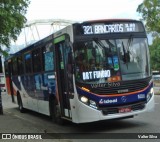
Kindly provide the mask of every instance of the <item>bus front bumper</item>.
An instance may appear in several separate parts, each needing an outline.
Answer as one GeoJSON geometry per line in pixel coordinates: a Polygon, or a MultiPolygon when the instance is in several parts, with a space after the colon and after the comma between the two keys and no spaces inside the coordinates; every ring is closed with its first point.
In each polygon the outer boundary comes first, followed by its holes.
{"type": "Polygon", "coordinates": [[[143,108],[139,110],[130,111],[130,112],[121,113],[107,114],[107,115],[101,110],[99,110],[92,108],[91,107],[86,105],[79,101],[76,103],[79,103],[78,108],[77,107],[76,112],[77,116],[76,119],[72,118],[73,122],[78,123],[84,123],[97,121],[106,120],[112,119],[125,118],[132,116],[134,116],[147,111],[153,111],[154,109],[154,95],[153,95],[148,102],[144,104],[144,108],[143,108]]]}

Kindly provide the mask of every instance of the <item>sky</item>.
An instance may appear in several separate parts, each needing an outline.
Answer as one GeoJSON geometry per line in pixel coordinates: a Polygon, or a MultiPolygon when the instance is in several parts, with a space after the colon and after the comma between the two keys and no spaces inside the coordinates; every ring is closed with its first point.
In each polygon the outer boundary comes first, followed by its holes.
{"type": "MultiPolygon", "coordinates": [[[[80,1],[74,0],[29,0],[31,1],[27,10],[27,14],[25,15],[27,19],[28,22],[41,19],[62,19],[74,21],[79,21],[81,22],[87,20],[107,19],[122,18],[131,19],[135,19],[139,20],[141,18],[139,13],[136,12],[138,5],[142,3],[144,1],[142,0],[78,0],[80,1]]],[[[14,47],[19,47],[16,45],[22,45],[23,43],[23,47],[17,48],[11,48],[13,49],[12,53],[17,51],[26,46],[24,44],[26,40],[25,38],[23,30],[22,32],[18,39],[16,43],[12,43],[14,47]]],[[[49,35],[49,27],[45,28],[45,29],[39,26],[38,29],[40,37],[43,38],[49,35]]],[[[27,38],[28,38],[26,42],[34,40],[30,38],[32,38],[32,34],[28,29],[27,38]]],[[[36,33],[35,29],[32,29],[33,32],[35,37],[37,36],[36,33]]]]}
{"type": "Polygon", "coordinates": [[[97,19],[119,18],[123,18],[140,19],[139,14],[136,12],[137,6],[143,2],[143,0],[78,0],[80,1],[74,0],[30,0],[31,2],[28,8],[28,11],[26,16],[29,22],[30,21],[38,19],[64,19],[77,21],[81,21],[97,19]]]}

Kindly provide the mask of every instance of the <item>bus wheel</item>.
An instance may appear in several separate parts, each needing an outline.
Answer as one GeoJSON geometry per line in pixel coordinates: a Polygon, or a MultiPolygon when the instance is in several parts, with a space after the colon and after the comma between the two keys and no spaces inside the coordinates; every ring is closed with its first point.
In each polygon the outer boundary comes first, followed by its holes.
{"type": "Polygon", "coordinates": [[[52,104],[51,107],[51,115],[53,122],[54,122],[58,124],[63,125],[64,123],[64,121],[61,117],[61,113],[60,108],[55,99],[52,99],[51,104],[52,104]]]}
{"type": "Polygon", "coordinates": [[[20,95],[17,95],[17,99],[19,111],[22,113],[24,112],[24,110],[22,100],[20,95]]]}

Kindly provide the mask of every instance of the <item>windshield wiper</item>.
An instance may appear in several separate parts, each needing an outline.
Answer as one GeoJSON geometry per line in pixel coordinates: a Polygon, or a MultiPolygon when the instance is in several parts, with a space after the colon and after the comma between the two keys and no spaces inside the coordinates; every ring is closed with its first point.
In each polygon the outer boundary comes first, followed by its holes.
{"type": "Polygon", "coordinates": [[[123,59],[124,64],[126,64],[128,70],[128,64],[130,56],[129,58],[129,52],[128,51],[126,52],[123,41],[122,43],[123,51],[124,54],[123,57],[122,61],[123,59]]]}
{"type": "Polygon", "coordinates": [[[103,49],[105,49],[106,48],[102,42],[97,38],[93,38],[93,39],[96,43],[98,45],[103,49]]]}
{"type": "Polygon", "coordinates": [[[108,39],[106,40],[105,40],[109,46],[109,48],[115,47],[114,43],[113,45],[108,39]]]}
{"type": "Polygon", "coordinates": [[[132,36],[132,34],[128,40],[127,47],[127,49],[125,49],[123,41],[122,44],[124,56],[123,57],[123,61],[127,66],[127,70],[128,68],[128,64],[130,61],[130,54],[131,54],[129,50],[130,47],[133,40],[132,36]]]}

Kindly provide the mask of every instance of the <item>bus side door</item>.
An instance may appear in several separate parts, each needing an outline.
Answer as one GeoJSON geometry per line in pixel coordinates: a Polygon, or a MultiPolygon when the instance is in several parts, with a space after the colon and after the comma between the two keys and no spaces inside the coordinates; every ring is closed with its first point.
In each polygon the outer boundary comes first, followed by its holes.
{"type": "Polygon", "coordinates": [[[55,48],[56,66],[57,81],[58,95],[61,108],[61,111],[62,117],[71,118],[70,105],[70,104],[69,100],[71,92],[73,92],[73,84],[72,80],[73,80],[71,73],[70,66],[69,56],[71,52],[71,47],[66,44],[66,36],[64,35],[54,40],[55,48]]]}

